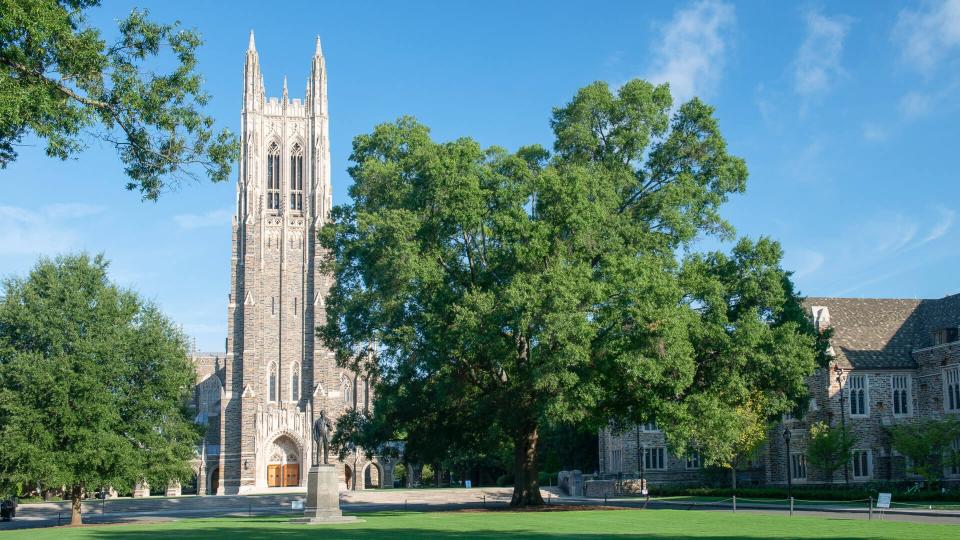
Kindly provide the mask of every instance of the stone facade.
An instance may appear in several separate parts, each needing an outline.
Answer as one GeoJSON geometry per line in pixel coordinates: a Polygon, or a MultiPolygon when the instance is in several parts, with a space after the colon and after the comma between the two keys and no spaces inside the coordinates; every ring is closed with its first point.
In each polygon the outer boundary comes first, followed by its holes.
{"type": "MultiPolygon", "coordinates": [[[[907,471],[906,459],[893,450],[887,428],[899,423],[960,413],[960,294],[934,300],[808,298],[804,306],[819,329],[833,328],[830,365],[808,377],[811,403],[802,419],[788,415],[768,432],[767,443],[736,472],[738,485],[786,485],[788,470],[793,484],[844,482],[908,481],[917,479],[907,471]],[[805,461],[810,426],[819,421],[834,426],[846,425],[858,440],[852,460],[829,478],[805,461]],[[956,384],[956,399],[951,399],[947,388],[956,384]],[[789,452],[784,431],[790,431],[789,452]]],[[[730,482],[729,475],[706,470],[695,460],[677,457],[666,447],[663,434],[653,424],[620,431],[606,429],[599,431],[600,477],[643,475],[652,486],[666,484],[695,485],[730,482]],[[639,446],[641,459],[637,461],[639,446]]],[[[949,483],[960,483],[960,470],[948,466],[944,473],[949,483]]]]}
{"type": "MultiPolygon", "coordinates": [[[[368,378],[338,367],[332,352],[322,346],[313,330],[325,320],[324,298],[333,278],[321,271],[322,249],[317,242],[318,231],[328,220],[332,202],[325,61],[318,38],[304,100],[289,98],[285,79],[281,98],[267,98],[252,31],[244,65],[241,122],[241,148],[232,233],[230,289],[227,300],[228,330],[224,354],[197,353],[192,356],[198,373],[195,395],[197,421],[208,426],[196,465],[198,494],[239,494],[279,487],[304,488],[312,458],[311,425],[322,409],[335,421],[346,409],[369,407],[371,386],[368,378]]],[[[358,450],[336,466],[343,487],[361,489],[367,486],[392,485],[392,466],[358,450]]]]}

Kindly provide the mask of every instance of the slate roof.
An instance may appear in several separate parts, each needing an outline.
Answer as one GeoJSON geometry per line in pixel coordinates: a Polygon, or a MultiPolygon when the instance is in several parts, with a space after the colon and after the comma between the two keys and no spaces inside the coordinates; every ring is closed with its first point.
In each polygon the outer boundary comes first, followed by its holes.
{"type": "Polygon", "coordinates": [[[828,308],[830,320],[829,325],[835,330],[831,341],[836,357],[836,361],[842,366],[858,369],[912,369],[917,367],[912,355],[913,350],[927,345],[929,338],[925,336],[926,326],[923,322],[921,305],[929,301],[906,299],[820,298],[807,298],[803,303],[808,310],[816,306],[824,306],[828,308]]]}

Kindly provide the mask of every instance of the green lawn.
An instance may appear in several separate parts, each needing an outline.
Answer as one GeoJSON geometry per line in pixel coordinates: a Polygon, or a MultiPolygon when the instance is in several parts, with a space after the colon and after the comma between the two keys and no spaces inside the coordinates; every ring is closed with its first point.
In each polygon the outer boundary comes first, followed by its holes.
{"type": "Polygon", "coordinates": [[[283,517],[249,518],[188,519],[164,524],[95,526],[76,529],[56,528],[13,531],[2,534],[5,538],[56,539],[124,539],[143,540],[174,537],[180,540],[207,538],[227,538],[231,540],[278,538],[289,540],[312,538],[333,539],[414,539],[418,540],[510,537],[533,540],[553,540],[583,538],[615,538],[638,537],[669,540],[688,538],[722,539],[751,538],[856,538],[908,540],[960,538],[960,526],[800,517],[794,517],[673,510],[616,511],[520,512],[445,512],[441,513],[385,512],[359,515],[366,522],[349,525],[325,526],[292,525],[283,517]]]}

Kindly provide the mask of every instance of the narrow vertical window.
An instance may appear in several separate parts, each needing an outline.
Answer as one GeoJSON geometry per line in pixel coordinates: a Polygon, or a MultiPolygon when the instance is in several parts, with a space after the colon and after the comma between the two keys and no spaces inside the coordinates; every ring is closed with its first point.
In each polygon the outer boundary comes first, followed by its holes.
{"type": "Polygon", "coordinates": [[[299,397],[300,383],[300,367],[298,363],[294,363],[291,369],[291,388],[290,393],[291,397],[291,401],[298,401],[300,396],[299,397]]]}
{"type": "Polygon", "coordinates": [[[278,371],[276,362],[272,362],[270,365],[268,379],[268,391],[269,401],[273,402],[277,401],[277,377],[278,379],[277,371],[278,371]]]}
{"type": "Polygon", "coordinates": [[[280,210],[280,186],[281,182],[280,171],[280,152],[279,147],[275,141],[269,147],[267,159],[267,201],[268,209],[273,210],[280,210]]]}
{"type": "Polygon", "coordinates": [[[289,194],[290,200],[290,209],[293,210],[301,211],[303,207],[303,152],[302,148],[299,144],[295,144],[291,152],[290,161],[290,190],[289,194]]]}

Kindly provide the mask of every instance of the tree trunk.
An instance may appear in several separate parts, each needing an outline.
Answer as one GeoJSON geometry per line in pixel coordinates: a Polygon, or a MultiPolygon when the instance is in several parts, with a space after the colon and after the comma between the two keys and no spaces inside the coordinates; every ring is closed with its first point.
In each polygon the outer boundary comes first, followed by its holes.
{"type": "Polygon", "coordinates": [[[515,438],[515,475],[514,490],[510,506],[542,506],[544,502],[540,493],[538,478],[537,449],[538,439],[538,429],[534,426],[526,433],[515,438]]]}
{"type": "Polygon", "coordinates": [[[731,483],[732,491],[735,495],[737,488],[737,470],[735,465],[731,466],[731,483]]]}
{"type": "Polygon", "coordinates": [[[74,485],[71,490],[71,517],[70,526],[78,526],[82,525],[82,507],[83,487],[79,485],[74,485]]]}

